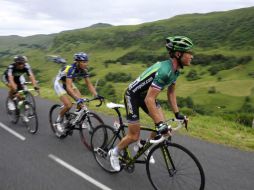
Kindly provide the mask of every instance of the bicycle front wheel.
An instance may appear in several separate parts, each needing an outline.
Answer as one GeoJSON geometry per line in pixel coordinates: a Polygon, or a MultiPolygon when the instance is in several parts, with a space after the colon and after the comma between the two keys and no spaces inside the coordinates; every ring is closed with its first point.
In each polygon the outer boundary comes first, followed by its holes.
{"type": "Polygon", "coordinates": [[[154,188],[157,190],[163,190],[167,189],[172,190],[203,190],[205,186],[205,177],[203,169],[197,158],[188,150],[182,146],[168,141],[164,141],[166,142],[159,144],[152,149],[149,154],[147,159],[148,161],[152,155],[155,159],[155,163],[151,163],[147,162],[146,165],[146,169],[149,180],[154,188]]]}
{"type": "Polygon", "coordinates": [[[91,137],[91,146],[93,154],[97,163],[106,171],[110,173],[116,173],[119,171],[115,171],[111,166],[109,157],[108,153],[110,149],[114,148],[120,141],[120,137],[116,136],[114,132],[115,131],[112,127],[102,124],[104,125],[97,126],[94,130],[91,137]]]}
{"type": "Polygon", "coordinates": [[[95,128],[100,125],[104,123],[102,119],[96,114],[92,112],[88,113],[90,114],[84,116],[81,121],[80,124],[80,134],[81,140],[86,147],[90,150],[91,150],[91,135],[95,128]]]}
{"type": "Polygon", "coordinates": [[[38,119],[36,111],[32,104],[29,102],[25,102],[24,105],[24,115],[26,118],[27,119],[23,121],[25,124],[29,133],[34,134],[38,131],[38,119]]]}
{"type": "Polygon", "coordinates": [[[25,96],[25,100],[32,104],[32,105],[34,108],[35,109],[36,109],[36,105],[34,97],[29,91],[27,91],[25,96]]]}

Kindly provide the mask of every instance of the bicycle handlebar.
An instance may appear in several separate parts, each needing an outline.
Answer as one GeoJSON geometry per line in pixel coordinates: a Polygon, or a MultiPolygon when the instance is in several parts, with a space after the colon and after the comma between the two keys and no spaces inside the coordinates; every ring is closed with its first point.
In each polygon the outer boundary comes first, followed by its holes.
{"type": "MultiPolygon", "coordinates": [[[[173,132],[178,130],[182,128],[183,127],[185,127],[186,130],[188,130],[187,125],[188,127],[188,119],[186,118],[182,120],[177,119],[175,118],[171,118],[173,119],[169,119],[165,121],[166,123],[171,122],[176,122],[177,124],[177,126],[175,127],[171,127],[169,124],[168,128],[172,130],[173,132]]],[[[158,134],[160,135],[156,136],[161,138],[157,139],[152,139],[148,141],[152,144],[158,144],[164,141],[165,140],[167,135],[158,134]]]]}
{"type": "MultiPolygon", "coordinates": [[[[100,98],[94,97],[96,98],[89,99],[83,98],[84,102],[90,102],[95,100],[99,100],[101,102],[97,105],[96,106],[96,107],[100,107],[104,101],[105,100],[100,98]]],[[[78,104],[75,102],[73,102],[73,104],[78,104]]]]}
{"type": "Polygon", "coordinates": [[[31,89],[18,90],[17,92],[20,93],[24,93],[30,91],[36,91],[36,94],[33,96],[38,96],[39,94],[40,93],[36,90],[31,88],[31,89]]]}

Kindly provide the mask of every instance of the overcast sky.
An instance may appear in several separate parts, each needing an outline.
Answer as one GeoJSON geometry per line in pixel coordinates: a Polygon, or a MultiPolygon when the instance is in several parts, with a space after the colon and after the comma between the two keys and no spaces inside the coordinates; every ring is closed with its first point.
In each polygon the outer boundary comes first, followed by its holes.
{"type": "Polygon", "coordinates": [[[114,25],[130,25],[165,19],[178,15],[189,13],[204,13],[216,11],[223,11],[247,7],[254,6],[254,0],[171,0],[0,0],[0,36],[7,35],[14,35],[27,36],[37,34],[46,34],[55,33],[66,30],[82,28],[89,26],[96,23],[108,23],[114,25]]]}

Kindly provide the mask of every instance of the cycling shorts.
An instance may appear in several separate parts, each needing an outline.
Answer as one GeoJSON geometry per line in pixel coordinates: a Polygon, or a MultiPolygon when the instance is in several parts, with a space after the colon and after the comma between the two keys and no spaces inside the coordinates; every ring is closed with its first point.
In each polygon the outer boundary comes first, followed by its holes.
{"type": "MultiPolygon", "coordinates": [[[[127,90],[125,93],[124,97],[124,101],[126,112],[127,121],[130,123],[137,123],[135,122],[139,121],[139,108],[141,107],[143,111],[147,114],[149,114],[149,112],[144,100],[146,96],[146,94],[143,95],[139,94],[135,94],[131,93],[127,90]]],[[[155,101],[157,108],[160,108],[159,102],[155,101]]]]}
{"type": "MultiPolygon", "coordinates": [[[[66,85],[64,84],[59,80],[55,80],[54,83],[54,89],[56,94],[60,97],[66,94],[68,94],[66,90],[66,85]]],[[[75,83],[72,83],[72,87],[73,89],[77,89],[77,87],[73,84],[75,83]]]]}

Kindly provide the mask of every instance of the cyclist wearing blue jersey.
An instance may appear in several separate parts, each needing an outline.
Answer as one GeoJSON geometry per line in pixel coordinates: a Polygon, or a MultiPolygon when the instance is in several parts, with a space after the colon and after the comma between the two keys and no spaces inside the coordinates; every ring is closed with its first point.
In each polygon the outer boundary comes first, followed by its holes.
{"type": "Polygon", "coordinates": [[[63,125],[60,124],[63,120],[64,115],[67,111],[71,109],[72,105],[72,103],[68,96],[71,96],[77,103],[77,105],[81,105],[85,101],[82,98],[81,94],[77,87],[74,85],[73,81],[77,79],[83,78],[86,85],[87,85],[88,89],[92,94],[95,97],[103,99],[103,97],[97,94],[95,87],[94,87],[89,78],[88,67],[88,57],[86,53],[81,52],[74,54],[74,60],[75,62],[71,65],[64,66],[59,72],[56,77],[54,83],[54,88],[56,93],[59,97],[64,106],[63,106],[57,119],[57,128],[60,133],[64,133],[65,129],[63,125]]]}
{"type": "MultiPolygon", "coordinates": [[[[160,92],[167,86],[167,93],[168,101],[171,106],[176,118],[179,119],[185,119],[184,115],[180,114],[176,99],[175,88],[176,81],[180,73],[179,70],[185,66],[189,66],[193,58],[191,51],[193,47],[193,43],[189,38],[182,36],[175,36],[166,38],[166,47],[168,51],[170,57],[168,60],[156,63],[143,72],[137,79],[130,84],[125,93],[124,98],[126,111],[127,115],[128,125],[128,133],[120,142],[117,146],[109,151],[110,160],[112,168],[117,171],[120,171],[119,156],[119,152],[130,144],[139,140],[140,133],[139,110],[140,106],[153,120],[158,130],[162,134],[168,134],[168,125],[164,121],[164,116],[161,108],[157,102],[156,99],[160,92]]],[[[152,157],[148,162],[155,162],[152,157]]],[[[154,133],[150,135],[153,137],[154,133]]]]}

